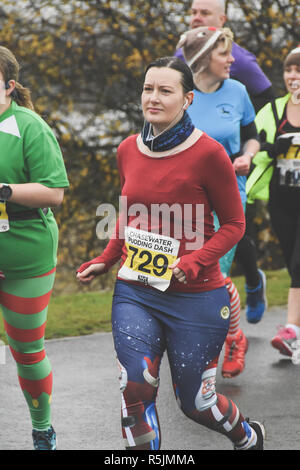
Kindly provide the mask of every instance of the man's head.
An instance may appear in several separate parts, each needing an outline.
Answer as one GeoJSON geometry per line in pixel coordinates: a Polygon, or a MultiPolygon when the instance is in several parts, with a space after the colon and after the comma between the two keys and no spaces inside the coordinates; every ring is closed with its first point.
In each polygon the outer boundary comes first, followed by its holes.
{"type": "Polygon", "coordinates": [[[217,28],[223,27],[224,23],[226,22],[225,5],[225,0],[193,0],[192,3],[190,20],[189,24],[191,28],[196,28],[202,26],[213,26],[217,28]]]}

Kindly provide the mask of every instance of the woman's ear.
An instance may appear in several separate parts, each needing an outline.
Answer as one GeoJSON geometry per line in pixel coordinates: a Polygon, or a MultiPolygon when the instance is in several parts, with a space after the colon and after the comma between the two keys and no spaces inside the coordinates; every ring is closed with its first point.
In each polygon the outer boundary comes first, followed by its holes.
{"type": "Polygon", "coordinates": [[[10,90],[9,96],[12,93],[16,86],[16,81],[14,80],[10,80],[5,83],[5,88],[6,90],[10,90]]]}
{"type": "Polygon", "coordinates": [[[192,104],[194,97],[194,92],[192,91],[185,93],[185,97],[184,110],[187,110],[190,105],[192,104]]]}

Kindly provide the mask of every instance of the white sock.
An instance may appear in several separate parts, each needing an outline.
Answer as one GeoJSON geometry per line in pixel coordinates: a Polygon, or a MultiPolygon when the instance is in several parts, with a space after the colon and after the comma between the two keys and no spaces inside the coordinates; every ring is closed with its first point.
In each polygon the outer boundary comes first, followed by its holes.
{"type": "Polygon", "coordinates": [[[246,436],[241,442],[239,442],[237,446],[238,450],[247,450],[256,445],[257,441],[257,435],[253,428],[252,428],[249,426],[251,430],[251,436],[249,437],[246,436]]]}
{"type": "Polygon", "coordinates": [[[293,329],[296,335],[297,339],[299,339],[300,335],[300,327],[296,326],[298,325],[292,324],[286,324],[285,326],[286,328],[290,328],[293,329]]]}

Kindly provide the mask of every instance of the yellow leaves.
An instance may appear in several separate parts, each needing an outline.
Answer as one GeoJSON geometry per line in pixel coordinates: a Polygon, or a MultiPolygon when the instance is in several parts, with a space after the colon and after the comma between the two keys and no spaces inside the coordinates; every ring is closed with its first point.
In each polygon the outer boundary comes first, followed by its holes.
{"type": "Polygon", "coordinates": [[[43,51],[43,53],[45,53],[47,54],[53,51],[54,49],[53,39],[51,37],[47,37],[41,45],[41,47],[43,51]]]}
{"type": "Polygon", "coordinates": [[[114,62],[121,62],[123,60],[120,55],[116,53],[112,53],[111,56],[111,60],[114,62]]]}
{"type": "Polygon", "coordinates": [[[255,216],[253,219],[253,221],[256,225],[261,226],[262,222],[263,224],[263,219],[261,215],[259,216],[255,216]]]}
{"type": "Polygon", "coordinates": [[[89,170],[88,167],[86,167],[82,169],[80,173],[80,176],[84,178],[88,175],[89,170]]]}
{"type": "Polygon", "coordinates": [[[3,26],[2,31],[0,27],[0,32],[3,42],[4,40],[6,44],[9,44],[14,38],[14,27],[15,21],[14,23],[14,18],[11,18],[6,20],[4,25],[3,26]]]}
{"type": "Polygon", "coordinates": [[[70,114],[74,109],[74,103],[73,101],[69,99],[67,103],[67,109],[70,114]]]}
{"type": "Polygon", "coordinates": [[[265,61],[265,65],[269,68],[272,68],[273,64],[273,61],[270,59],[269,59],[265,61]]]}
{"type": "Polygon", "coordinates": [[[86,13],[86,10],[78,7],[77,6],[74,10],[74,16],[79,19],[79,18],[84,17],[85,17],[86,13]]]}
{"type": "Polygon", "coordinates": [[[131,34],[133,34],[137,33],[138,30],[136,26],[132,25],[131,24],[128,28],[128,32],[131,34]]]}
{"type": "Polygon", "coordinates": [[[84,29],[85,29],[85,31],[89,34],[93,34],[94,30],[94,28],[92,26],[86,25],[84,29]]]}
{"type": "Polygon", "coordinates": [[[67,22],[63,22],[60,26],[59,29],[59,34],[63,34],[67,32],[69,24],[67,22]]]}
{"type": "Polygon", "coordinates": [[[48,67],[47,70],[47,74],[50,79],[55,79],[59,76],[60,70],[60,66],[58,65],[54,65],[56,66],[48,67]]]}
{"type": "Polygon", "coordinates": [[[264,61],[265,60],[267,56],[265,52],[261,51],[263,52],[260,52],[258,56],[257,57],[257,58],[260,63],[264,61]]]}
{"type": "Polygon", "coordinates": [[[288,54],[293,47],[296,47],[297,44],[294,44],[293,41],[289,40],[290,41],[287,41],[285,48],[284,46],[282,53],[283,51],[284,56],[288,54]]]}
{"type": "Polygon", "coordinates": [[[270,230],[271,229],[267,228],[259,232],[258,238],[260,241],[264,241],[266,243],[274,242],[276,241],[276,237],[274,235],[270,230]]]}
{"type": "Polygon", "coordinates": [[[150,63],[152,57],[149,50],[147,49],[143,49],[141,52],[143,59],[144,63],[146,64],[150,63]]]}
{"type": "Polygon", "coordinates": [[[111,169],[110,165],[107,164],[103,166],[102,170],[108,174],[110,173],[111,169]]]}
{"type": "Polygon", "coordinates": [[[65,133],[60,136],[60,140],[65,144],[71,141],[71,137],[72,138],[70,133],[65,133]]]}
{"type": "MultiPolygon", "coordinates": [[[[37,57],[47,56],[55,52],[55,48],[54,39],[51,35],[47,35],[43,38],[36,34],[32,34],[25,39],[21,37],[19,41],[21,48],[26,48],[26,52],[33,55],[37,57]]],[[[44,70],[46,68],[46,64],[41,64],[40,70],[44,70]]]]}
{"type": "Polygon", "coordinates": [[[126,68],[129,69],[133,69],[139,67],[140,67],[142,59],[140,51],[135,48],[134,50],[133,48],[132,54],[126,58],[125,63],[126,68]]]}
{"type": "Polygon", "coordinates": [[[274,19],[275,19],[278,13],[273,7],[269,7],[271,8],[267,8],[269,9],[267,10],[269,18],[273,20],[274,19]]]}
{"type": "Polygon", "coordinates": [[[115,129],[119,129],[120,128],[122,124],[121,120],[117,119],[114,121],[114,125],[115,129]]]}

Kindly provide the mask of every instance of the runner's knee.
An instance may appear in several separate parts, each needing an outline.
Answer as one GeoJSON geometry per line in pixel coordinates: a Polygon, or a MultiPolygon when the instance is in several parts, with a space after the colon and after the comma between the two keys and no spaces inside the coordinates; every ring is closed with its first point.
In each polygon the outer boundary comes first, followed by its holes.
{"type": "Polygon", "coordinates": [[[215,388],[216,382],[216,370],[214,367],[213,369],[209,369],[204,372],[202,376],[202,380],[200,388],[196,396],[195,401],[195,407],[199,412],[204,411],[212,407],[217,401],[217,397],[215,388]]]}

